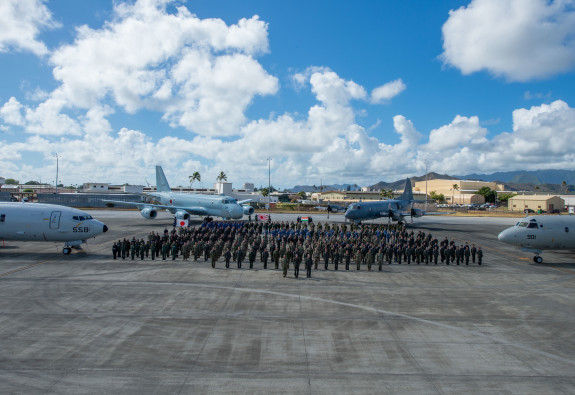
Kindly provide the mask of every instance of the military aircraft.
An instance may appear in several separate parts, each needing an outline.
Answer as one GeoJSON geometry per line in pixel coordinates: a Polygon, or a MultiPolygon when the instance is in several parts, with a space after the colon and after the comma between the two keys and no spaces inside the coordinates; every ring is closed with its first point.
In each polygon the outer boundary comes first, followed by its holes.
{"type": "Polygon", "coordinates": [[[66,242],[62,252],[69,255],[72,247],[77,248],[88,239],[108,231],[108,227],[101,222],[92,218],[89,214],[74,208],[52,204],[0,202],[0,240],[13,241],[37,241],[66,242]]]}
{"type": "Polygon", "coordinates": [[[431,215],[423,210],[412,207],[413,199],[412,186],[409,178],[407,178],[403,194],[396,199],[392,199],[376,201],[352,203],[345,213],[345,218],[359,223],[364,220],[368,220],[386,217],[394,221],[401,223],[405,222],[404,218],[407,216],[413,217],[420,217],[424,215],[431,215]]]}
{"type": "Polygon", "coordinates": [[[538,215],[540,216],[528,216],[522,219],[514,226],[504,230],[498,235],[498,239],[503,242],[514,246],[521,247],[521,251],[534,253],[533,261],[537,263],[542,263],[543,259],[540,255],[543,250],[575,250],[575,216],[538,215]]]}
{"type": "Polygon", "coordinates": [[[158,209],[164,209],[172,213],[177,220],[188,220],[191,215],[196,215],[209,217],[214,216],[221,217],[225,219],[239,219],[246,215],[252,215],[254,211],[253,207],[241,204],[251,201],[249,200],[237,201],[235,198],[223,195],[209,195],[172,192],[161,166],[156,166],[156,192],[148,193],[145,195],[153,198],[160,204],[152,203],[139,203],[109,200],[104,201],[112,204],[129,205],[137,207],[141,211],[141,215],[147,219],[153,219],[157,217],[158,209]]]}

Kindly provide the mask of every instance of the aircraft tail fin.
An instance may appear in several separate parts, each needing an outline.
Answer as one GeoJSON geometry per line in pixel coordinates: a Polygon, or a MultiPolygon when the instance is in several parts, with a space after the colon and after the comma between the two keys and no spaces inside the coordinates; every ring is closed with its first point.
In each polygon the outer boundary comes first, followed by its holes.
{"type": "Polygon", "coordinates": [[[162,168],[161,166],[156,166],[156,182],[157,192],[171,192],[171,189],[166,178],[162,168]]]}
{"type": "Polygon", "coordinates": [[[412,201],[413,199],[412,187],[411,182],[409,178],[407,178],[406,181],[404,190],[401,196],[398,197],[398,200],[412,201]]]}

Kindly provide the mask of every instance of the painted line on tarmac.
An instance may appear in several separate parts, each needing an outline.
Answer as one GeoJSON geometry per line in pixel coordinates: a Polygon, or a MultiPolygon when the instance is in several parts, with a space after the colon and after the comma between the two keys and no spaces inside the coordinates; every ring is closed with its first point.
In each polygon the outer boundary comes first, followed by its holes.
{"type": "Polygon", "coordinates": [[[16,269],[15,269],[11,271],[0,274],[0,278],[19,272],[25,270],[41,265],[47,262],[52,261],[50,260],[45,260],[34,264],[30,265],[16,269]]]}
{"type": "MultiPolygon", "coordinates": [[[[298,295],[280,292],[249,288],[243,288],[223,286],[219,286],[202,284],[185,284],[195,287],[205,288],[222,289],[244,292],[266,294],[284,297],[295,298],[338,305],[365,310],[379,314],[385,314],[415,321],[422,323],[436,326],[468,335],[471,335],[487,339],[501,345],[514,347],[524,351],[547,357],[557,361],[575,366],[575,360],[569,359],[530,347],[519,343],[515,343],[473,330],[470,330],[447,324],[417,317],[401,313],[393,312],[368,306],[360,305],[315,297],[311,296],[298,295]]],[[[179,285],[185,285],[180,282],[179,285]]]]}

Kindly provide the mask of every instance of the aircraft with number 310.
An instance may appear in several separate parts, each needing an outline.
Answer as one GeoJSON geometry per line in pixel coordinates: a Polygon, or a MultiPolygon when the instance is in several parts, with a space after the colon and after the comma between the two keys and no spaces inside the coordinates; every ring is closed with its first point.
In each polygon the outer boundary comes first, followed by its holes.
{"type": "Polygon", "coordinates": [[[110,200],[102,200],[106,203],[135,206],[141,211],[141,215],[147,219],[153,219],[157,217],[158,209],[163,209],[172,213],[177,220],[188,220],[191,215],[208,216],[206,217],[214,216],[221,217],[225,219],[239,219],[246,215],[252,215],[254,212],[254,208],[248,205],[241,205],[250,201],[250,200],[237,201],[235,198],[223,195],[210,195],[172,192],[161,166],[156,166],[156,192],[147,193],[146,196],[152,197],[157,203],[140,203],[110,200]]]}
{"type": "Polygon", "coordinates": [[[75,208],[51,204],[8,202],[0,202],[0,241],[23,241],[66,242],[62,252],[69,255],[72,247],[77,248],[88,239],[108,231],[108,227],[100,221],[94,219],[88,214],[75,208]]]}

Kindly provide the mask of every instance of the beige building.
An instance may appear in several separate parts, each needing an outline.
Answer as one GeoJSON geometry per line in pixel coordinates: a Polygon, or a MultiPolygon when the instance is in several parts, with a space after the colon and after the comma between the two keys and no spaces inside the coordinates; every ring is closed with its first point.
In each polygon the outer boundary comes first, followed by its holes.
{"type": "MultiPolygon", "coordinates": [[[[438,194],[443,194],[448,204],[481,204],[485,202],[483,196],[476,193],[476,192],[483,187],[488,187],[492,190],[499,191],[504,191],[504,185],[493,182],[466,180],[433,179],[427,181],[427,191],[429,195],[432,191],[438,194]],[[453,186],[457,183],[457,187],[453,186]]],[[[416,181],[414,187],[414,192],[419,191],[425,193],[426,189],[426,181],[416,181]]]]}
{"type": "MultiPolygon", "coordinates": [[[[330,202],[335,203],[339,202],[344,203],[348,203],[360,201],[367,201],[384,200],[389,198],[385,198],[381,195],[381,191],[328,191],[320,193],[312,193],[311,199],[317,201],[330,202]]],[[[413,191],[413,196],[414,200],[420,200],[424,201],[426,198],[425,191],[422,192],[418,191],[413,191]]],[[[398,191],[393,191],[394,198],[398,198],[403,192],[403,189],[398,191]]]]}
{"type": "Polygon", "coordinates": [[[565,200],[556,195],[516,195],[508,200],[508,209],[512,211],[523,211],[527,209],[530,209],[536,212],[539,210],[543,210],[548,211],[554,209],[562,210],[565,205],[565,200]]]}

